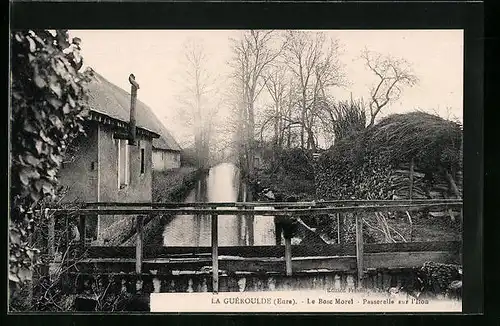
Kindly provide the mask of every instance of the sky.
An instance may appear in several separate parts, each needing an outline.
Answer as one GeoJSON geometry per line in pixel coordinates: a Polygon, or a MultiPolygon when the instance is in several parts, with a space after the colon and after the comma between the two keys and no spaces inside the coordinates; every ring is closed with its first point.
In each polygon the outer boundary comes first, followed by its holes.
{"type": "MultiPolygon", "coordinates": [[[[165,125],[176,136],[180,135],[179,124],[174,121],[183,70],[181,63],[184,43],[190,39],[202,42],[207,56],[207,67],[212,74],[224,77],[231,72],[227,64],[231,57],[231,47],[230,38],[236,38],[243,32],[239,30],[70,30],[70,37],[79,36],[82,40],[82,54],[84,58],[84,65],[89,66],[112,82],[130,92],[129,74],[133,73],[140,85],[137,97],[150,107],[165,125]]],[[[351,92],[354,98],[368,98],[370,86],[374,81],[374,77],[359,59],[360,52],[366,47],[370,50],[403,58],[410,62],[420,82],[412,88],[405,89],[399,100],[384,109],[381,117],[391,113],[401,113],[420,109],[451,119],[462,121],[463,117],[463,30],[323,30],[327,35],[339,40],[343,48],[341,57],[350,85],[343,89],[334,90],[334,95],[340,99],[349,99],[351,92]]]]}

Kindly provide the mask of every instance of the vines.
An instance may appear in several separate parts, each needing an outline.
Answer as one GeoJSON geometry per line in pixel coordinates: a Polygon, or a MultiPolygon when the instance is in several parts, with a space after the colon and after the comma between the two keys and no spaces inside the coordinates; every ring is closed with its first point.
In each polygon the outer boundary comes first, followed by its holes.
{"type": "Polygon", "coordinates": [[[66,151],[74,138],[84,133],[83,124],[88,115],[86,100],[85,83],[88,79],[87,73],[76,72],[67,56],[61,51],[69,45],[66,31],[62,30],[51,32],[44,30],[24,30],[11,33],[12,56],[11,69],[11,104],[12,112],[10,120],[12,146],[10,159],[11,165],[10,211],[9,222],[9,277],[10,285],[23,283],[32,279],[34,266],[40,261],[37,257],[41,248],[35,248],[29,238],[35,226],[44,222],[44,216],[32,214],[32,209],[45,202],[54,200],[58,193],[57,175],[66,151]]]}

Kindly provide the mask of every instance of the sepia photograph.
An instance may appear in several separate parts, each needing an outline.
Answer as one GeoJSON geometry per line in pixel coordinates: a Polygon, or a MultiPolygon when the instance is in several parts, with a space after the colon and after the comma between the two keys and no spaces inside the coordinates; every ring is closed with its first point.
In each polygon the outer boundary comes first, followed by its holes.
{"type": "Polygon", "coordinates": [[[464,29],[367,29],[363,30],[247,29],[75,29],[11,30],[11,69],[9,113],[9,312],[462,312],[464,29]]]}

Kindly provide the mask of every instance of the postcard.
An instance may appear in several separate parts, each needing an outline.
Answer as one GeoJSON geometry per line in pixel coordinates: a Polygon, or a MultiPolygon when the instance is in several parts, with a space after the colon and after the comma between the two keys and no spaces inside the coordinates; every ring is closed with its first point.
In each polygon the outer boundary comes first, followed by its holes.
{"type": "Polygon", "coordinates": [[[457,29],[411,30],[335,30],[127,29],[25,30],[11,31],[11,109],[9,311],[273,312],[462,312],[464,30],[457,29]]]}

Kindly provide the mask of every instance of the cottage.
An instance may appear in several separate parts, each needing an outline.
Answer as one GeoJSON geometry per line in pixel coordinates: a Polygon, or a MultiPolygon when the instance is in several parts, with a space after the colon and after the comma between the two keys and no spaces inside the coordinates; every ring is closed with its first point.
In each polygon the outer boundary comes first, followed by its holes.
{"type": "Polygon", "coordinates": [[[157,121],[157,131],[158,129],[161,137],[154,139],[152,144],[153,148],[152,153],[152,167],[154,171],[165,171],[181,167],[181,148],[179,145],[163,124],[156,119],[156,117],[152,117],[151,120],[152,122],[157,121]]]}
{"type": "MultiPolygon", "coordinates": [[[[175,152],[177,144],[155,116],[151,109],[138,100],[135,101],[135,114],[131,114],[131,94],[113,84],[94,71],[89,88],[90,121],[86,122],[85,128],[86,136],[81,136],[74,142],[73,149],[66,157],[59,175],[60,184],[66,189],[63,202],[152,202],[152,153],[156,150],[175,152]],[[129,143],[130,126],[135,119],[135,142],[129,143]]],[[[97,239],[103,230],[119,220],[120,216],[105,216],[101,215],[96,218],[88,218],[86,224],[87,237],[97,239]]]]}

